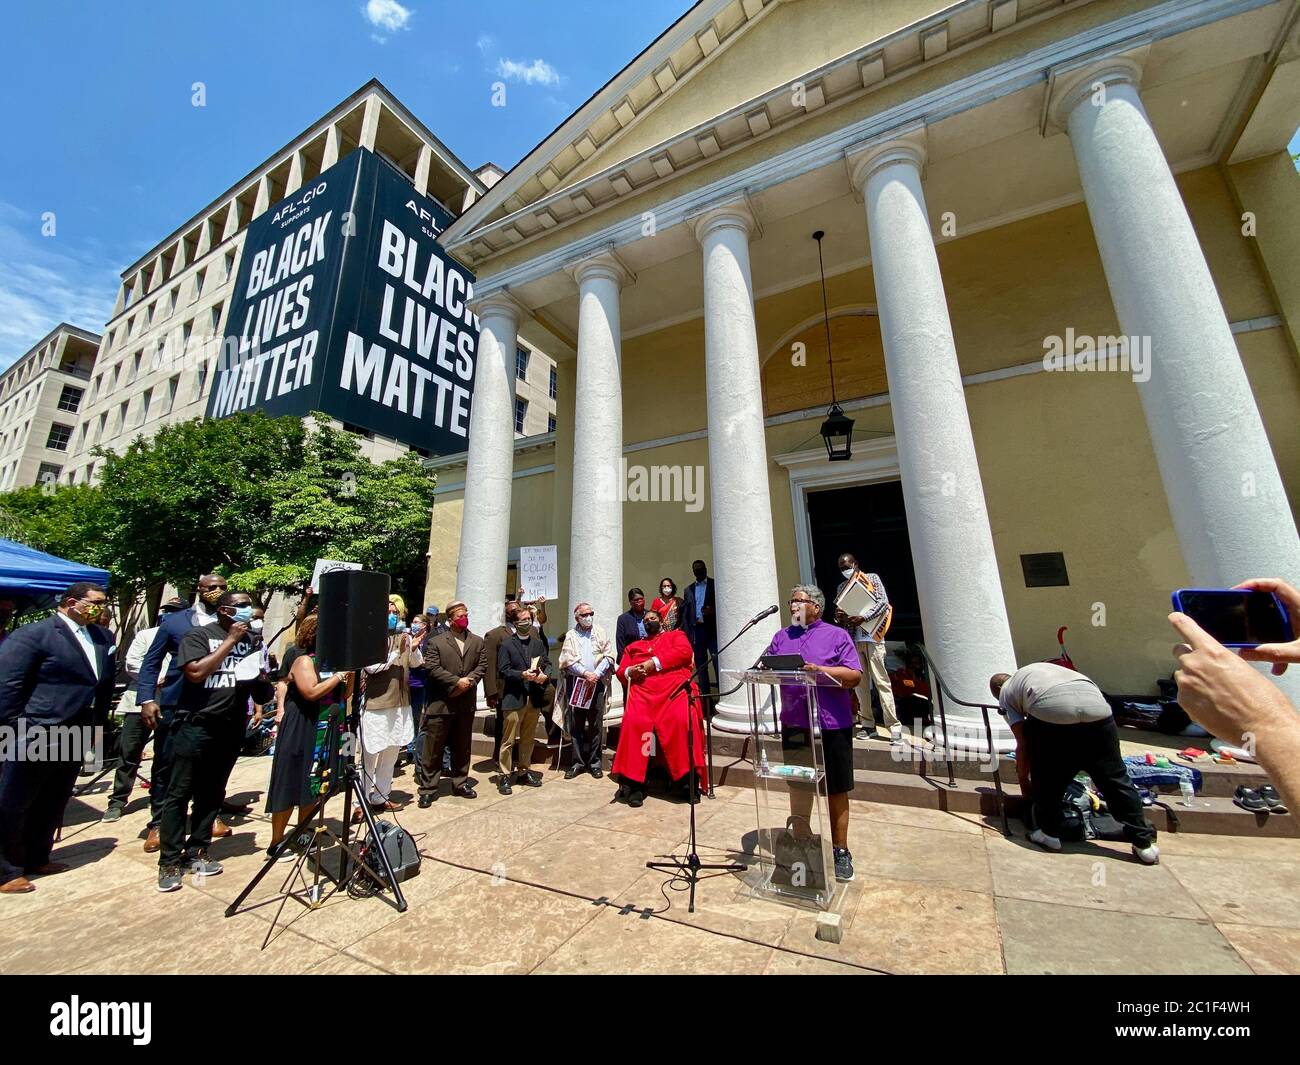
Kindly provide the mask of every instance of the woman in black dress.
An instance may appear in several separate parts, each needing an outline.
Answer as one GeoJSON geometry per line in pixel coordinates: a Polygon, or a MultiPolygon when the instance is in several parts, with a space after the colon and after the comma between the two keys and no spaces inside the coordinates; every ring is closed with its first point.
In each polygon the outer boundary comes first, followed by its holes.
{"type": "MultiPolygon", "coordinates": [[[[283,679],[287,686],[278,727],[266,808],[272,819],[272,840],[267,856],[273,856],[284,837],[295,805],[301,822],[315,800],[311,787],[311,772],[315,756],[318,720],[329,707],[346,703],[351,685],[351,673],[336,673],[322,679],[316,668],[314,652],[318,617],[311,615],[299,622],[293,645],[286,651],[283,679]]],[[[281,857],[296,857],[287,848],[281,857]]]]}

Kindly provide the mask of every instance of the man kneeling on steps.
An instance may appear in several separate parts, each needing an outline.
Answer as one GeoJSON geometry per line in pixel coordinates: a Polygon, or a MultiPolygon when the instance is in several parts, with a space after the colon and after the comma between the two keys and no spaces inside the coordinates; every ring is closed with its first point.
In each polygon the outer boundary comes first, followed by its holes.
{"type": "Polygon", "coordinates": [[[1083,674],[1053,663],[1039,662],[1025,666],[1012,675],[1003,672],[991,676],[990,688],[1017,740],[1017,766],[1023,787],[1028,784],[1036,826],[1028,838],[1048,851],[1060,851],[1060,821],[1065,788],[1079,771],[1087,772],[1099,791],[1112,817],[1120,822],[1138,860],[1153,866],[1159,859],[1155,830],[1144,814],[1141,799],[1124,766],[1112,710],[1097,685],[1083,674]]]}

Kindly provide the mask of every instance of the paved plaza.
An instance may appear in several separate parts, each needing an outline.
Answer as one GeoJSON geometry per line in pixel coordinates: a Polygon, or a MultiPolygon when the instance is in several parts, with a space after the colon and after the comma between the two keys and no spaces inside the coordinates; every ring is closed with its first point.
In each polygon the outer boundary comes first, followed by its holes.
{"type": "MultiPolygon", "coordinates": [[[[212,847],[226,872],[167,896],[155,892],[156,857],[142,852],[146,800],[138,789],[122,821],[103,825],[104,787],[71,802],[56,858],[75,866],[69,873],[39,879],[35,894],[0,899],[0,971],[7,973],[842,973],[1242,973],[1300,973],[1300,840],[1164,833],[1160,866],[1141,867],[1123,844],[1080,844],[1054,856],[1002,834],[975,816],[854,801],[850,839],[858,874],[841,901],[844,929],[839,945],[817,940],[815,916],[805,910],[751,898],[737,875],[723,874],[701,884],[697,913],[687,914],[686,896],[644,862],[680,848],[687,831],[687,806],[653,795],[640,810],[613,803],[614,783],[545,771],[545,786],[499,797],[485,762],[477,762],[479,799],[469,802],[445,795],[428,810],[417,809],[410,767],[397,779],[397,798],[410,801],[396,817],[416,838],[425,857],[419,874],[404,885],[410,909],[402,915],[382,899],[333,898],[314,912],[290,902],[266,947],[278,887],[292,866],[280,865],[262,883],[245,912],[227,920],[222,911],[261,866],[271,827],[265,815],[231,819],[235,832],[212,847]]],[[[705,862],[737,856],[754,841],[756,814],[749,790],[725,786],[698,807],[700,851],[705,862]]],[[[241,758],[228,793],[260,810],[272,759],[241,758]]]]}

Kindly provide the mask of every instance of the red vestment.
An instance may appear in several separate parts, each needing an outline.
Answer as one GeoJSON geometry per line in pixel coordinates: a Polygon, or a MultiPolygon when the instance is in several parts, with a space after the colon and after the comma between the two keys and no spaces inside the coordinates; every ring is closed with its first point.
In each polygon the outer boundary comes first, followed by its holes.
{"type": "MultiPolygon", "coordinates": [[[[684,690],[672,695],[693,673],[694,655],[690,643],[682,630],[666,630],[649,639],[635,641],[626,647],[616,674],[629,685],[612,773],[630,781],[644,782],[650,756],[657,752],[663,754],[673,781],[684,778],[690,769],[686,745],[687,715],[691,705],[684,690]],[[661,670],[638,682],[631,682],[627,676],[628,669],[658,658],[661,670]],[[654,744],[647,742],[652,734],[655,738],[654,744]]],[[[703,738],[703,722],[697,701],[693,729],[695,765],[702,771],[706,768],[703,738]]],[[[697,692],[693,682],[690,691],[697,692]]]]}

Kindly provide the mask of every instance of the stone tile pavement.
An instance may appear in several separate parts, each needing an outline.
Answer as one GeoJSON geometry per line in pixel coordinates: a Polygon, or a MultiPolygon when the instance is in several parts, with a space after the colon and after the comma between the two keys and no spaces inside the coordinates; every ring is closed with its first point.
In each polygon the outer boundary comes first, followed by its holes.
{"type": "MultiPolygon", "coordinates": [[[[476,766],[480,798],[468,802],[445,794],[426,812],[416,808],[410,768],[398,777],[396,798],[410,803],[397,817],[427,855],[419,875],[404,884],[410,907],[404,915],[382,900],[335,897],[313,912],[290,901],[275,925],[276,890],[292,866],[277,866],[249,901],[249,910],[227,919],[222,911],[262,865],[270,822],[260,811],[271,766],[266,758],[242,759],[231,779],[230,797],[253,804],[258,814],[232,822],[236,832],[212,847],[226,872],[167,896],[155,891],[155,857],[142,853],[145,795],[137,790],[122,822],[102,824],[107,785],[71,802],[56,858],[74,865],[68,873],[40,879],[32,895],[0,898],[0,973],[977,973],[1300,973],[1300,840],[1165,834],[1159,867],[1141,867],[1123,844],[1085,844],[1049,855],[972,817],[854,801],[850,843],[858,873],[839,903],[845,928],[841,944],[818,941],[812,913],[751,897],[736,874],[717,875],[700,885],[697,913],[688,914],[684,892],[644,864],[679,847],[687,832],[687,806],[652,796],[640,811],[612,803],[613,783],[546,772],[544,787],[499,797],[482,762],[476,766]]],[[[698,808],[700,851],[705,862],[739,855],[756,827],[753,800],[746,790],[728,786],[698,808]]]]}

